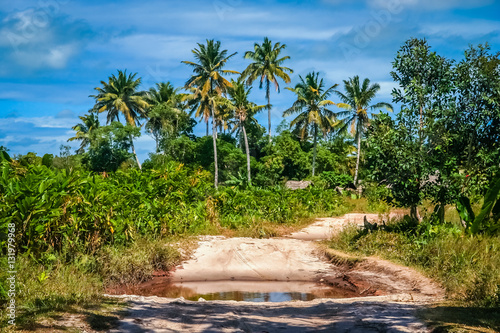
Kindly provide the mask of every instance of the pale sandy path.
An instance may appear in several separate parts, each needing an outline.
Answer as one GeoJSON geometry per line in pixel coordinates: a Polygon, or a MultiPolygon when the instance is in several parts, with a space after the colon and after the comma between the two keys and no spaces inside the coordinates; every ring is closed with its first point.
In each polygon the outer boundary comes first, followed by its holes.
{"type": "MultiPolygon", "coordinates": [[[[207,236],[201,238],[197,249],[190,260],[183,263],[172,275],[173,280],[190,285],[207,285],[211,288],[229,288],[231,283],[250,283],[266,285],[265,281],[296,281],[324,281],[334,286],[341,286],[363,295],[379,295],[383,296],[340,299],[317,299],[309,302],[255,303],[227,301],[203,301],[195,302],[181,299],[119,295],[130,302],[130,312],[120,323],[119,328],[110,332],[314,332],[427,332],[425,325],[415,317],[415,311],[426,303],[443,298],[442,288],[413,270],[375,258],[367,258],[351,267],[337,266],[327,261],[315,242],[309,240],[326,239],[349,223],[363,225],[364,214],[348,214],[341,218],[319,219],[308,227],[285,238],[273,239],[230,238],[207,236]]],[[[366,216],[372,222],[379,220],[377,215],[366,216]]]]}
{"type": "Polygon", "coordinates": [[[208,281],[232,280],[241,281],[312,281],[319,280],[321,276],[335,269],[335,267],[320,257],[316,244],[296,239],[265,239],[237,238],[205,237],[199,244],[191,259],[183,263],[172,275],[172,281],[177,282],[208,281]]]}

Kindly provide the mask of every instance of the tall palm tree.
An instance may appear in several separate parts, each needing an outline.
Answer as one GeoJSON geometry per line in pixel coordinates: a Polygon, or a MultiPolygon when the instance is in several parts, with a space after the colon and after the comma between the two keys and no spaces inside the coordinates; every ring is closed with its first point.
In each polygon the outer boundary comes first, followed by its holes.
{"type": "Polygon", "coordinates": [[[314,142],[313,149],[312,175],[315,176],[315,167],[318,135],[318,131],[321,130],[324,136],[333,128],[335,116],[333,112],[326,107],[330,105],[335,105],[335,103],[328,99],[331,94],[338,85],[333,85],[326,89],[323,79],[319,79],[319,73],[313,72],[306,75],[305,80],[299,75],[300,81],[294,88],[286,88],[297,94],[297,100],[293,103],[292,107],[284,111],[283,116],[288,116],[296,113],[300,114],[290,123],[290,127],[295,127],[300,130],[302,139],[308,136],[312,130],[312,134],[314,142]]]}
{"type": "Polygon", "coordinates": [[[253,116],[262,109],[267,107],[263,105],[259,106],[249,101],[248,98],[252,88],[246,88],[244,83],[240,81],[232,81],[232,87],[228,89],[232,108],[236,119],[236,123],[233,128],[233,132],[240,131],[243,135],[247,160],[247,175],[248,183],[251,187],[250,154],[247,135],[245,125],[252,121],[258,123],[253,116]]]}
{"type": "Polygon", "coordinates": [[[180,119],[185,112],[186,105],[184,101],[187,95],[179,93],[180,88],[176,88],[169,82],[156,83],[156,87],[152,87],[144,96],[150,107],[147,113],[148,119],[146,125],[146,129],[151,133],[155,140],[156,144],[156,151],[159,152],[159,141],[164,132],[173,133],[177,131],[180,119]]]}
{"type": "Polygon", "coordinates": [[[390,103],[381,102],[371,105],[369,105],[380,89],[380,85],[376,83],[370,85],[370,80],[366,77],[360,86],[359,76],[355,76],[344,81],[345,94],[339,91],[334,91],[343,103],[337,105],[347,111],[336,112],[336,115],[340,120],[336,126],[337,132],[346,132],[349,127],[357,142],[357,157],[354,180],[354,184],[357,185],[361,151],[361,140],[366,129],[369,125],[370,120],[375,114],[369,111],[379,110],[384,108],[391,112],[394,109],[390,103]]]}
{"type": "Polygon", "coordinates": [[[227,50],[221,50],[221,41],[207,40],[205,45],[198,42],[198,47],[192,51],[197,62],[185,61],[182,62],[192,67],[194,73],[184,86],[192,91],[192,99],[198,101],[198,110],[200,110],[200,114],[205,114],[209,110],[212,120],[215,176],[213,181],[216,189],[218,185],[217,142],[217,135],[215,111],[219,96],[226,93],[227,89],[232,84],[221,75],[227,74],[239,74],[239,72],[223,69],[227,62],[235,53],[227,55],[227,50]]]}
{"type": "MultiPolygon", "coordinates": [[[[140,126],[139,120],[147,116],[146,112],[149,106],[145,99],[144,93],[137,90],[141,82],[141,78],[135,78],[137,73],[127,75],[126,70],[122,71],[118,70],[118,76],[112,75],[108,78],[108,82],[101,81],[102,87],[95,88],[97,95],[90,95],[96,99],[95,107],[101,112],[107,112],[107,123],[114,121],[119,121],[119,113],[123,114],[127,124],[133,127],[140,126]]],[[[132,136],[130,136],[130,141],[133,153],[136,159],[139,169],[142,169],[134,147],[132,136]]]]}
{"type": "Polygon", "coordinates": [[[80,147],[76,150],[77,154],[82,154],[87,146],[90,144],[90,135],[92,131],[100,127],[98,116],[95,109],[90,109],[88,114],[79,117],[82,122],[81,122],[71,128],[77,132],[74,137],[68,139],[68,141],[72,141],[76,140],[81,141],[80,147]]]}
{"type": "Polygon", "coordinates": [[[268,113],[268,128],[269,142],[271,142],[271,115],[270,92],[270,88],[271,82],[275,87],[277,92],[280,92],[278,78],[282,79],[285,83],[290,83],[290,76],[286,73],[293,73],[292,69],[282,66],[283,62],[291,57],[288,56],[280,57],[281,51],[286,48],[286,45],[278,42],[273,45],[271,41],[266,37],[261,45],[257,43],[254,44],[254,51],[248,51],[245,53],[244,58],[254,60],[242,73],[242,77],[247,79],[247,85],[251,85],[256,79],[260,79],[259,89],[265,85],[268,113]]]}

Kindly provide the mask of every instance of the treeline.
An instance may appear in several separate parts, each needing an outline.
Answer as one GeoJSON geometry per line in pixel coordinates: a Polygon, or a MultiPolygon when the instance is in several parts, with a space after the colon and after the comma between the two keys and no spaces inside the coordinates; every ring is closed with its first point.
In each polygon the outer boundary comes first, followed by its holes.
{"type": "MultiPolygon", "coordinates": [[[[271,109],[270,94],[273,89],[279,90],[281,82],[289,83],[293,69],[283,66],[290,57],[281,55],[286,45],[265,40],[243,55],[252,62],[241,73],[227,68],[235,54],[221,48],[221,43],[210,40],[194,49],[194,61],[183,61],[194,70],[184,87],[176,88],[169,83],[160,83],[147,91],[138,91],[141,80],[137,75],[120,71],[96,88],[95,105],[74,128],[76,135],[70,139],[82,142],[76,155],[65,153],[57,159],[47,155],[39,162],[53,168],[62,161],[71,161],[71,168],[103,173],[140,168],[158,170],[172,162],[181,163],[192,170],[200,169],[209,171],[216,189],[220,183],[241,188],[249,186],[270,187],[282,184],[287,179],[312,179],[323,188],[349,185],[356,188],[362,180],[365,187],[381,186],[379,198],[397,206],[411,207],[411,218],[421,220],[418,206],[425,200],[430,200],[436,205],[434,217],[443,222],[445,205],[456,204],[467,228],[471,227],[469,208],[490,190],[499,174],[500,155],[500,54],[492,52],[488,45],[471,46],[458,63],[434,52],[425,40],[411,39],[405,42],[396,55],[391,74],[398,87],[393,92],[393,103],[401,104],[401,110],[391,116],[379,110],[392,110],[392,106],[386,102],[372,103],[381,86],[356,76],[343,81],[343,90],[328,84],[315,71],[299,78],[299,82],[290,90],[297,96],[283,115],[294,117],[288,125],[284,120],[275,136],[255,120],[256,113],[271,109]],[[155,138],[155,150],[142,167],[135,156],[134,139],[141,135],[141,125],[155,138]],[[264,90],[267,104],[259,105],[249,100],[251,86],[256,80],[264,90]],[[196,137],[192,132],[197,120],[206,122],[206,137],[196,137]],[[98,120],[98,113],[105,113],[108,126],[103,126],[98,120]],[[119,122],[125,118],[126,126],[119,122]]],[[[28,159],[34,156],[22,156],[17,158],[21,164],[28,159]]]]}

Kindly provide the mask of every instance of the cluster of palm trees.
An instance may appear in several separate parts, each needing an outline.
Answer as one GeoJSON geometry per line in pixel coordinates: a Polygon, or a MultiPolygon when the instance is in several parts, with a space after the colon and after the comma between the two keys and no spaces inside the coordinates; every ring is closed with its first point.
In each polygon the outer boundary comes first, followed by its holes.
{"type": "MultiPolygon", "coordinates": [[[[266,36],[262,44],[254,43],[254,51],[247,51],[243,57],[252,61],[242,73],[225,69],[227,63],[236,53],[228,54],[227,50],[221,48],[221,41],[207,40],[205,44],[198,43],[198,47],[192,50],[196,61],[182,61],[192,68],[192,74],[183,87],[188,93],[181,93],[169,83],[160,83],[145,93],[138,90],[141,80],[134,74],[128,74],[124,71],[119,71],[117,76],[113,75],[108,78],[108,82],[101,81],[102,87],[95,88],[97,95],[91,95],[95,100],[94,112],[107,112],[107,122],[118,121],[121,113],[129,126],[141,126],[141,119],[147,119],[146,129],[155,138],[157,153],[160,139],[165,132],[174,131],[181,116],[189,111],[206,122],[208,136],[209,122],[212,121],[212,130],[215,174],[214,185],[218,187],[217,141],[217,129],[232,127],[232,131],[241,133],[244,140],[247,159],[247,181],[251,185],[250,158],[246,127],[251,122],[256,122],[254,115],[264,109],[268,109],[268,136],[271,143],[271,109],[270,94],[272,85],[280,93],[279,79],[290,84],[290,75],[294,71],[282,64],[291,57],[280,55],[287,46],[278,42],[274,44],[266,36]],[[265,88],[266,105],[258,105],[248,100],[252,84],[259,80],[259,88],[265,88]],[[239,75],[237,79],[226,80],[226,75],[239,75]]],[[[361,85],[358,75],[344,82],[345,94],[335,89],[338,85],[326,86],[319,73],[312,72],[303,77],[299,76],[300,82],[293,88],[286,88],[296,94],[296,99],[292,106],[284,112],[283,116],[298,114],[289,125],[298,131],[302,139],[312,137],[314,143],[312,173],[315,175],[316,151],[319,135],[335,132],[345,132],[350,128],[357,142],[357,160],[355,174],[355,184],[357,180],[361,151],[361,140],[373,111],[382,108],[393,110],[388,103],[370,104],[380,87],[366,78],[361,85]],[[333,94],[340,98],[341,103],[335,103],[328,98],[333,94]],[[328,108],[335,105],[344,110],[335,112],[328,108]]],[[[97,117],[93,112],[89,115],[81,118],[84,123],[74,126],[78,134],[72,139],[81,140],[80,152],[88,143],[88,134],[95,125],[97,117]]],[[[134,155],[140,169],[141,165],[131,142],[134,155]]]]}

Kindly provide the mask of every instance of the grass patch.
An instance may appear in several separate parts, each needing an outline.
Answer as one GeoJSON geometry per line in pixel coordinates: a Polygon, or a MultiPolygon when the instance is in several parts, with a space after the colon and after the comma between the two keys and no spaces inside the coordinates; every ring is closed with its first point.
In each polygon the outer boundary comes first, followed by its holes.
{"type": "MultiPolygon", "coordinates": [[[[192,242],[188,239],[164,239],[148,240],[141,237],[129,246],[107,246],[93,254],[76,254],[72,256],[65,252],[59,253],[48,251],[39,258],[26,254],[18,256],[16,308],[17,312],[16,324],[19,329],[56,331],[68,323],[67,316],[95,330],[104,330],[112,325],[118,315],[109,313],[109,305],[114,310],[119,305],[117,301],[109,300],[102,296],[106,286],[113,284],[130,284],[142,282],[152,277],[154,272],[166,272],[179,263],[189,251],[181,251],[180,248],[190,250],[192,242]]],[[[7,327],[8,321],[6,315],[4,298],[1,317],[1,327],[7,327]]],[[[4,286],[6,276],[4,271],[0,277],[4,286]]]]}
{"type": "Polygon", "coordinates": [[[471,306],[488,307],[498,307],[500,303],[500,236],[488,236],[484,235],[474,236],[463,235],[462,231],[453,224],[434,225],[426,221],[416,226],[407,220],[401,220],[390,224],[386,229],[371,232],[349,228],[334,237],[330,243],[332,248],[364,255],[374,255],[418,269],[428,276],[440,282],[446,290],[449,298],[471,306]]]}
{"type": "MultiPolygon", "coordinates": [[[[104,248],[89,260],[95,260],[95,268],[89,268],[103,278],[105,285],[118,284],[137,284],[151,279],[154,272],[167,272],[180,263],[183,256],[178,248],[189,248],[188,240],[179,240],[176,242],[160,240],[150,240],[143,238],[137,240],[129,246],[109,246],[104,248]]],[[[94,263],[90,263],[93,267],[94,263]]]]}

